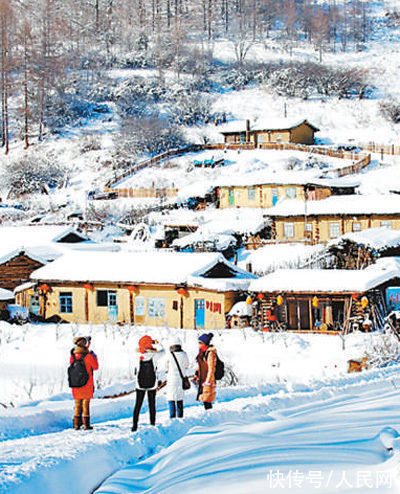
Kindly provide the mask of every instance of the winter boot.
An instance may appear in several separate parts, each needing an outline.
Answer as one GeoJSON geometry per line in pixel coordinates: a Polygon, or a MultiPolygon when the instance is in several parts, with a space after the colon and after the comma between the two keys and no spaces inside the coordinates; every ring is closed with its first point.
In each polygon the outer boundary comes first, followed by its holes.
{"type": "Polygon", "coordinates": [[[131,427],[132,432],[133,432],[137,431],[138,425],[137,424],[133,424],[132,429],[131,427]]]}
{"type": "Polygon", "coordinates": [[[90,416],[84,416],[83,419],[83,424],[84,430],[92,430],[93,428],[90,424],[90,416]]]}
{"type": "Polygon", "coordinates": [[[74,416],[73,421],[73,427],[75,430],[79,430],[82,425],[82,417],[80,416],[74,416]]]}

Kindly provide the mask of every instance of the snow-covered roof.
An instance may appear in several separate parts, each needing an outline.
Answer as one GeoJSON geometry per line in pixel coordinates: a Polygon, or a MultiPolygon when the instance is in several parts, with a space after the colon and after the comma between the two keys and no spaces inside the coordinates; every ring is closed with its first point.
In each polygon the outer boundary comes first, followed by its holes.
{"type": "Polygon", "coordinates": [[[214,242],[216,250],[222,250],[226,249],[230,246],[236,244],[236,239],[232,235],[221,233],[210,232],[203,228],[199,228],[196,232],[186,235],[181,238],[175,239],[172,244],[175,247],[184,248],[192,245],[205,243],[210,241],[210,243],[214,242]]]}
{"type": "Polygon", "coordinates": [[[16,294],[22,292],[31,288],[35,287],[38,284],[35,282],[30,282],[32,281],[21,284],[14,289],[14,294],[16,294]]]}
{"type": "Polygon", "coordinates": [[[273,171],[260,170],[255,172],[239,175],[234,175],[229,177],[225,177],[217,182],[220,187],[244,186],[263,185],[267,184],[274,185],[311,185],[323,187],[338,188],[354,188],[359,187],[360,182],[346,178],[316,178],[316,170],[298,171],[283,171],[278,174],[273,171]]]}
{"type": "Polygon", "coordinates": [[[398,197],[394,195],[382,195],[376,194],[374,195],[359,195],[331,196],[326,199],[315,201],[285,200],[273,207],[267,210],[268,215],[273,216],[293,216],[316,215],[335,215],[339,214],[344,215],[381,214],[400,214],[400,202],[398,197]]]}
{"type": "Polygon", "coordinates": [[[70,243],[64,243],[61,241],[71,234],[77,235],[83,242],[89,242],[88,238],[71,227],[61,226],[50,226],[37,225],[33,226],[0,226],[0,237],[1,241],[0,250],[0,257],[3,263],[7,257],[12,258],[16,252],[24,251],[32,258],[42,262],[47,262],[57,257],[59,249],[64,245],[72,246],[78,244],[70,243]]]}
{"type": "Polygon", "coordinates": [[[366,246],[377,251],[383,250],[388,248],[400,246],[400,230],[395,230],[385,227],[381,227],[368,229],[358,232],[353,232],[347,233],[328,243],[328,247],[338,245],[344,241],[348,240],[357,244],[366,246]]]}
{"type": "MultiPolygon", "coordinates": [[[[295,128],[299,126],[304,123],[308,124],[311,127],[316,131],[320,130],[316,126],[312,124],[305,119],[299,120],[300,119],[280,118],[270,118],[266,119],[260,119],[254,122],[250,122],[250,131],[273,130],[286,130],[295,128]]],[[[233,121],[223,126],[222,130],[220,133],[224,134],[245,132],[246,128],[246,120],[236,120],[238,121],[233,121]]]]}
{"type": "Polygon", "coordinates": [[[0,288],[0,300],[4,301],[9,300],[10,300],[14,299],[14,295],[13,292],[2,288],[0,288]]]}
{"type": "Polygon", "coordinates": [[[259,232],[268,225],[270,221],[264,214],[268,210],[259,208],[234,208],[216,209],[210,208],[205,210],[199,211],[185,210],[181,209],[177,210],[169,210],[166,214],[154,213],[150,215],[153,221],[169,226],[178,226],[185,225],[195,227],[199,227],[204,226],[209,233],[222,234],[253,234],[259,232]]]}
{"type": "Polygon", "coordinates": [[[378,286],[383,283],[395,278],[400,278],[400,269],[377,269],[353,270],[295,269],[278,270],[264,277],[257,279],[250,283],[249,290],[253,291],[270,292],[301,292],[314,293],[325,292],[329,293],[342,292],[364,292],[378,286]]]}
{"type": "Polygon", "coordinates": [[[208,288],[225,290],[227,285],[235,285],[243,278],[250,280],[253,276],[227,261],[220,253],[181,253],[160,251],[153,252],[72,252],[35,271],[31,275],[31,280],[43,280],[52,282],[59,281],[133,283],[175,284],[188,283],[195,283],[199,286],[205,286],[208,282],[208,288]],[[203,283],[202,275],[219,263],[224,264],[237,274],[233,278],[225,279],[216,279],[209,278],[203,283]]]}

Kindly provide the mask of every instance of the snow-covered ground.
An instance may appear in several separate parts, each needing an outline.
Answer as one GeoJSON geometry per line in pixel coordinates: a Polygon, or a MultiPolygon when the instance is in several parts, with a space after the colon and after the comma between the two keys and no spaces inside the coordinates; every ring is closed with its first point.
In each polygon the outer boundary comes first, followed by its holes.
{"type": "MultiPolygon", "coordinates": [[[[135,346],[142,334],[149,333],[167,347],[171,332],[179,335],[193,365],[197,347],[197,332],[158,328],[121,327],[111,326],[41,325],[11,326],[3,322],[0,327],[1,344],[0,351],[2,403],[8,407],[0,409],[0,492],[32,494],[41,491],[57,494],[91,492],[116,471],[98,492],[202,492],[205,479],[223,492],[287,492],[269,488],[269,475],[287,475],[296,469],[303,473],[304,494],[312,491],[317,470],[323,482],[339,483],[343,471],[348,481],[354,483],[360,475],[377,481],[385,474],[395,486],[395,464],[400,453],[395,446],[394,455],[385,449],[382,431],[387,427],[399,430],[398,410],[400,399],[396,387],[400,387],[400,365],[347,375],[347,359],[360,358],[378,336],[374,334],[352,334],[345,339],[345,351],[340,336],[255,333],[251,330],[226,330],[215,332],[214,341],[220,356],[239,378],[238,386],[219,388],[214,409],[208,413],[196,402],[194,388],[187,393],[184,419],[169,420],[165,395],[160,391],[157,401],[157,426],[148,426],[147,405],[143,409],[138,432],[134,436],[130,430],[134,395],[112,399],[101,398],[133,387],[132,365],[135,346]],[[100,360],[95,398],[92,402],[92,420],[96,429],[90,432],[71,430],[73,404],[66,382],[66,370],[72,339],[75,334],[92,334],[93,347],[100,360]]],[[[397,492],[383,487],[376,492],[397,492]]],[[[397,437],[397,433],[389,431],[385,437],[397,437]]]]}

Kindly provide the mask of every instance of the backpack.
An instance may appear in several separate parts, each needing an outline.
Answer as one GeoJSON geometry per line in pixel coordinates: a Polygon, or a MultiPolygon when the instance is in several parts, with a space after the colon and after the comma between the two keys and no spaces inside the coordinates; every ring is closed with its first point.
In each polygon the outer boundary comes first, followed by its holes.
{"type": "Polygon", "coordinates": [[[156,384],[156,375],[153,362],[153,359],[145,361],[146,360],[140,360],[138,376],[138,384],[139,388],[146,389],[154,388],[156,384]]]}
{"type": "Polygon", "coordinates": [[[220,380],[223,378],[224,374],[224,362],[220,360],[217,354],[216,355],[216,361],[215,376],[215,380],[220,380]]]}
{"type": "MultiPolygon", "coordinates": [[[[216,363],[215,372],[214,374],[215,380],[220,380],[223,378],[224,374],[224,362],[220,360],[217,353],[215,353],[216,355],[216,363]]],[[[207,356],[206,359],[208,356],[207,354],[207,356]]]]}
{"type": "Polygon", "coordinates": [[[88,383],[89,379],[89,374],[86,367],[84,360],[84,356],[78,359],[76,358],[73,350],[71,350],[71,354],[73,361],[68,368],[68,379],[69,387],[74,388],[80,388],[84,386],[88,383]]]}

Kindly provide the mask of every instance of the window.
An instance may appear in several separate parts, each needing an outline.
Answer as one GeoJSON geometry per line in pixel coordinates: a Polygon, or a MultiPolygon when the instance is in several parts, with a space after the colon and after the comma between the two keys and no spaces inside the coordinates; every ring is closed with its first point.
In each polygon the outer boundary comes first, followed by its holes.
{"type": "Polygon", "coordinates": [[[155,297],[149,297],[148,300],[148,307],[147,311],[148,317],[157,318],[164,318],[165,316],[165,298],[155,297]]]}
{"type": "Polygon", "coordinates": [[[60,313],[71,313],[73,312],[72,293],[73,292],[60,292],[59,299],[60,313]]]}
{"type": "Polygon", "coordinates": [[[254,201],[255,199],[255,189],[256,188],[252,187],[248,189],[248,200],[250,201],[254,201]]]}
{"type": "Polygon", "coordinates": [[[142,296],[137,296],[135,299],[135,314],[138,316],[144,316],[145,314],[145,298],[142,296]]]}
{"type": "Polygon", "coordinates": [[[264,135],[262,134],[258,134],[257,136],[257,140],[259,144],[262,144],[264,141],[264,135]]]}
{"type": "Polygon", "coordinates": [[[293,238],[294,236],[294,223],[284,223],[284,236],[287,238],[293,238]]]}
{"type": "Polygon", "coordinates": [[[352,226],[352,230],[353,232],[357,232],[361,231],[361,223],[359,222],[353,222],[352,226]]]}
{"type": "Polygon", "coordinates": [[[306,223],[305,226],[305,231],[308,232],[312,232],[312,223],[306,223]]]}
{"type": "Polygon", "coordinates": [[[105,290],[97,290],[96,292],[97,298],[96,302],[98,307],[115,307],[117,304],[117,294],[115,291],[105,290]]]}
{"type": "Polygon", "coordinates": [[[172,309],[176,311],[178,310],[178,301],[176,300],[174,300],[172,304],[172,309]]]}
{"type": "Polygon", "coordinates": [[[390,220],[385,220],[381,221],[381,227],[392,228],[392,221],[390,220]]]}
{"type": "Polygon", "coordinates": [[[287,188],[286,189],[286,194],[287,198],[291,199],[295,199],[296,197],[296,188],[294,187],[289,187],[287,188]]]}
{"type": "Polygon", "coordinates": [[[340,228],[340,223],[338,222],[331,222],[333,223],[329,223],[329,230],[330,238],[335,238],[339,237],[341,233],[340,228]]]}

